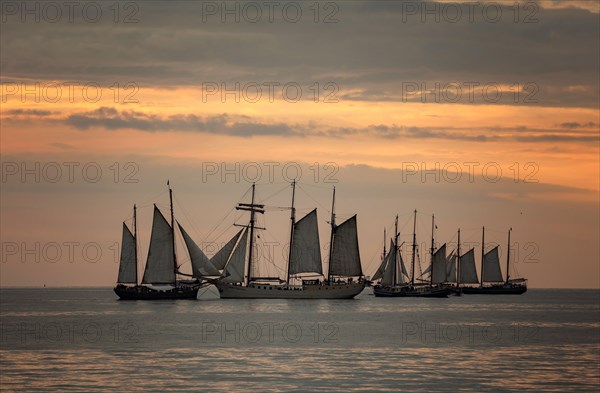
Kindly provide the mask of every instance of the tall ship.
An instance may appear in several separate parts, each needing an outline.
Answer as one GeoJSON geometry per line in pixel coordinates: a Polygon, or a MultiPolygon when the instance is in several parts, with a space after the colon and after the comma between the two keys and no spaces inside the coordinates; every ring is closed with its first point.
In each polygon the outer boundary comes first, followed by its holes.
{"type": "MultiPolygon", "coordinates": [[[[504,280],[501,270],[498,249],[498,245],[486,253],[485,250],[485,226],[482,231],[481,269],[481,279],[478,286],[470,286],[462,288],[462,292],[466,294],[476,294],[499,295],[504,294],[519,295],[527,292],[527,280],[523,278],[518,278],[510,279],[510,234],[513,228],[509,228],[508,235],[507,258],[506,263],[506,280],[504,280]]],[[[471,269],[475,270],[475,264],[473,260],[471,269]]]]}
{"type": "Polygon", "coordinates": [[[215,262],[215,268],[222,268],[221,277],[214,282],[222,299],[247,298],[260,299],[264,298],[285,299],[352,299],[363,290],[366,283],[363,276],[359,251],[356,214],[337,226],[335,212],[335,187],[333,191],[333,198],[330,224],[331,228],[327,275],[324,275],[319,240],[317,210],[313,210],[296,222],[295,196],[296,182],[292,181],[291,222],[286,277],[259,277],[254,275],[254,264],[253,253],[256,231],[265,229],[256,226],[256,214],[265,214],[265,205],[256,203],[255,198],[255,184],[252,185],[251,203],[239,203],[236,209],[250,212],[250,221],[228,244],[232,243],[231,252],[228,256],[227,250],[218,252],[222,255],[215,262]],[[304,279],[303,275],[307,273],[322,278],[314,279],[304,279]]]}
{"type": "MultiPolygon", "coordinates": [[[[375,273],[372,280],[380,282],[372,288],[374,295],[378,297],[423,297],[446,298],[450,292],[450,289],[440,286],[436,286],[431,282],[422,282],[416,283],[415,278],[416,238],[416,218],[417,210],[414,210],[413,237],[410,280],[406,283],[403,277],[408,276],[400,250],[398,243],[399,234],[398,229],[398,217],[396,215],[394,239],[391,241],[389,253],[385,256],[385,249],[381,265],[375,273]]],[[[431,262],[433,265],[433,236],[432,234],[432,257],[431,262]]]]}
{"type": "Polygon", "coordinates": [[[169,223],[156,205],[154,205],[151,237],[145,269],[141,282],[138,281],[138,265],[137,210],[135,204],[133,212],[133,233],[124,221],[123,226],[120,261],[117,283],[113,291],[123,300],[150,300],[173,299],[196,299],[198,290],[211,282],[206,278],[212,275],[218,276],[219,272],[215,269],[207,258],[180,225],[179,226],[189,251],[192,263],[192,275],[183,274],[179,270],[175,245],[175,232],[172,190],[169,185],[170,209],[171,223],[169,223]],[[178,276],[192,276],[188,279],[178,279],[178,276]]]}

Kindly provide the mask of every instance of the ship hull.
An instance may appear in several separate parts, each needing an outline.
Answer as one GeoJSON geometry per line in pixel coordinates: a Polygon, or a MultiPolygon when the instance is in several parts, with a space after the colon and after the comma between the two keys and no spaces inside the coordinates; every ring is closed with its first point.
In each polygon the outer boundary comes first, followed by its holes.
{"type": "Polygon", "coordinates": [[[221,298],[224,299],[325,299],[351,299],[358,295],[365,287],[364,283],[334,284],[304,285],[300,286],[274,285],[252,284],[248,287],[244,286],[220,283],[216,283],[221,298]]]}
{"type": "Polygon", "coordinates": [[[158,290],[143,286],[117,286],[114,291],[121,300],[166,300],[189,299],[196,299],[199,288],[199,286],[178,286],[168,290],[158,290]]]}
{"type": "Polygon", "coordinates": [[[528,290],[526,286],[502,286],[498,286],[482,287],[466,287],[462,288],[462,292],[465,294],[501,295],[519,295],[524,293],[528,290]]]}
{"type": "Polygon", "coordinates": [[[373,292],[376,297],[416,297],[439,298],[447,298],[451,291],[445,288],[438,288],[414,289],[406,287],[385,287],[378,286],[374,287],[373,292]]]}

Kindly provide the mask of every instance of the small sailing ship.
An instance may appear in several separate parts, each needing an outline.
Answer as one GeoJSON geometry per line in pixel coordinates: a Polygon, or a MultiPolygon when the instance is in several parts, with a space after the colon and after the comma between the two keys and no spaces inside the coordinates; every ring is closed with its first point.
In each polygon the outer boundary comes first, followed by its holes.
{"type": "Polygon", "coordinates": [[[222,268],[222,275],[215,283],[221,298],[256,298],[295,299],[350,299],[359,294],[365,287],[359,252],[356,215],[336,226],[335,221],[335,187],[333,195],[328,275],[324,276],[319,242],[317,212],[316,208],[296,222],[294,202],[296,182],[292,184],[292,196],[290,240],[286,279],[275,277],[255,277],[253,270],[253,254],[255,231],[265,229],[256,226],[256,214],[265,214],[265,206],[255,202],[255,187],[253,183],[251,203],[239,203],[236,209],[250,212],[249,224],[231,240],[231,254],[227,255],[222,249],[219,258],[215,257],[215,267],[222,268]],[[323,279],[302,279],[304,272],[323,277],[323,279]],[[292,284],[293,278],[301,279],[301,286],[292,284]]]}
{"type": "MultiPolygon", "coordinates": [[[[498,249],[498,245],[485,254],[485,228],[483,228],[482,235],[481,279],[479,287],[465,287],[461,290],[466,294],[486,294],[490,295],[509,294],[524,294],[527,290],[527,280],[523,278],[510,279],[509,275],[510,261],[510,235],[512,228],[508,232],[507,262],[506,267],[506,273],[507,277],[504,281],[501,270],[498,249]]],[[[473,270],[474,268],[474,260],[473,262],[473,270]]]]}
{"type": "MultiPolygon", "coordinates": [[[[198,290],[203,284],[199,277],[191,280],[177,280],[177,275],[181,274],[178,268],[175,244],[174,217],[172,191],[169,186],[171,218],[171,225],[165,218],[156,205],[154,205],[153,220],[150,244],[148,254],[147,261],[141,283],[138,282],[137,229],[137,210],[134,204],[133,225],[133,234],[124,222],[123,229],[119,270],[117,282],[114,292],[123,300],[192,299],[196,299],[198,290]]],[[[208,264],[198,262],[192,266],[200,276],[200,270],[207,269],[208,264]]],[[[198,255],[192,255],[195,249],[191,248],[190,254],[193,262],[198,255]]],[[[180,227],[188,244],[187,233],[180,227]]],[[[203,270],[202,273],[210,273],[203,270]]],[[[218,274],[218,270],[213,272],[218,274]]],[[[190,244],[186,245],[190,248],[190,244]]]]}
{"type": "MultiPolygon", "coordinates": [[[[398,244],[398,216],[396,216],[395,227],[395,234],[394,238],[391,242],[389,254],[383,258],[382,263],[374,275],[373,280],[379,280],[379,284],[375,285],[373,289],[374,295],[378,297],[423,297],[446,298],[450,292],[447,288],[435,286],[431,283],[415,283],[416,232],[416,209],[414,213],[413,237],[411,266],[411,274],[410,281],[405,284],[403,276],[408,276],[405,268],[403,259],[398,244]]],[[[432,254],[433,252],[433,238],[432,240],[432,254]]]]}

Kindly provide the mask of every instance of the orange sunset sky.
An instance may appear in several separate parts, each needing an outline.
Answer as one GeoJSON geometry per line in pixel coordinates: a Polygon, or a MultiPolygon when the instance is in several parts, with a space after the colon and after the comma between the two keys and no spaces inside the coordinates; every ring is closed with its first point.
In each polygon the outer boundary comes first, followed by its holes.
{"type": "MultiPolygon", "coordinates": [[[[130,224],[132,204],[140,204],[140,255],[146,256],[152,203],[168,212],[167,178],[176,194],[176,215],[199,243],[226,241],[234,229],[227,226],[246,217],[227,215],[256,178],[260,197],[271,207],[265,219],[274,238],[285,243],[289,212],[280,208],[289,205],[288,175],[300,167],[299,213],[318,207],[322,242],[327,243],[331,187],[337,186],[340,219],[358,213],[362,268],[368,276],[375,271],[381,251],[383,227],[390,229],[396,214],[400,214],[403,240],[411,241],[410,216],[414,208],[419,211],[419,242],[429,243],[431,214],[437,216],[436,242],[455,242],[458,227],[479,251],[482,225],[489,229],[489,241],[505,246],[507,229],[512,226],[516,269],[534,287],[600,287],[600,219],[599,6],[595,1],[495,2],[499,15],[486,8],[486,2],[458,18],[447,2],[417,2],[387,1],[316,2],[296,2],[284,12],[286,1],[274,10],[270,22],[267,7],[257,2],[261,17],[242,3],[230,2],[232,13],[222,13],[220,2],[155,2],[119,2],[119,13],[100,2],[101,15],[96,20],[76,9],[72,21],[64,9],[60,17],[38,4],[39,21],[19,8],[2,6],[0,47],[2,189],[1,212],[2,256],[0,286],[113,286],[118,268],[115,257],[123,219],[130,224]],[[97,259],[87,255],[89,243],[102,254],[97,259]],[[430,7],[431,14],[421,14],[419,7],[430,7]],[[74,244],[72,256],[65,243],[74,244]],[[271,164],[273,179],[266,175],[271,164]]],[[[275,255],[273,265],[284,266],[283,256],[275,255]]],[[[188,256],[181,243],[177,249],[184,260],[188,256]]],[[[426,245],[422,252],[423,267],[428,263],[426,245]]]]}

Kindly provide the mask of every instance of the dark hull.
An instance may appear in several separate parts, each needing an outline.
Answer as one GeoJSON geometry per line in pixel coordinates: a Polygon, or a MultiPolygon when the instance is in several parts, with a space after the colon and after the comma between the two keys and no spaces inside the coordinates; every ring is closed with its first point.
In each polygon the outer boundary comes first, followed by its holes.
{"type": "Polygon", "coordinates": [[[114,288],[114,292],[118,295],[121,300],[165,300],[188,299],[196,299],[199,286],[178,286],[170,290],[157,290],[142,286],[131,287],[123,286],[118,286],[114,288]]]}
{"type": "Polygon", "coordinates": [[[405,287],[380,287],[376,286],[373,290],[374,295],[377,297],[416,297],[439,298],[447,298],[450,293],[450,290],[443,288],[412,289],[405,287]]]}
{"type": "Polygon", "coordinates": [[[524,293],[528,290],[526,286],[492,286],[490,287],[471,287],[473,288],[465,287],[461,289],[464,294],[472,294],[495,295],[519,295],[524,293]]]}

